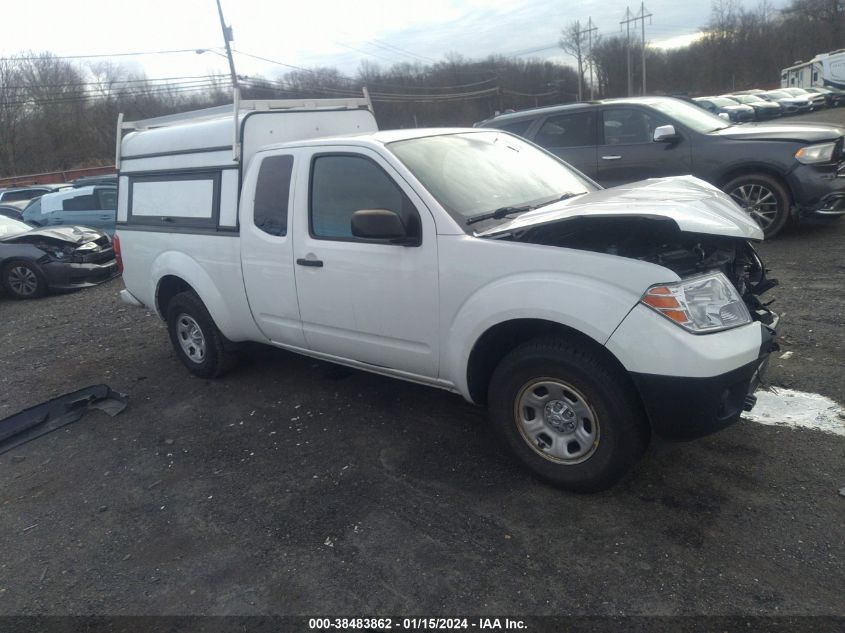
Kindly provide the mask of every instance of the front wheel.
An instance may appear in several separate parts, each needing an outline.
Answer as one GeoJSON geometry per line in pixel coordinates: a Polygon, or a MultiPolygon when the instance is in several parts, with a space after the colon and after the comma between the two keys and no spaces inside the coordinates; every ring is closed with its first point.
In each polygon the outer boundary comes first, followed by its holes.
{"type": "Polygon", "coordinates": [[[8,294],[17,299],[33,299],[44,295],[47,290],[47,283],[42,273],[34,263],[20,260],[7,263],[2,269],[2,284],[8,294]]]}
{"type": "Polygon", "coordinates": [[[762,229],[766,238],[771,238],[781,231],[788,220],[790,209],[790,200],[788,192],[782,184],[774,178],[765,174],[746,174],[733,179],[724,185],[723,189],[762,229]]]}
{"type": "Polygon", "coordinates": [[[224,339],[204,305],[197,295],[192,292],[183,292],[172,298],[167,310],[167,322],[171,342],[177,355],[185,366],[195,375],[205,378],[219,377],[228,371],[234,364],[236,359],[233,353],[225,349],[224,339]]]}
{"type": "Polygon", "coordinates": [[[554,485],[574,491],[593,492],[608,488],[617,482],[644,454],[649,440],[649,427],[639,399],[627,376],[587,347],[561,339],[539,339],[519,346],[504,358],[494,372],[489,389],[489,417],[498,436],[517,458],[535,474],[554,485]]]}

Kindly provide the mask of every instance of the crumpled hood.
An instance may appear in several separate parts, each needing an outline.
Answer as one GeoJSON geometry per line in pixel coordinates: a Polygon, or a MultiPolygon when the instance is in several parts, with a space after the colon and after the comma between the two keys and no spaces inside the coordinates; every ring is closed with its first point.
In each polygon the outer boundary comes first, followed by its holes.
{"type": "Polygon", "coordinates": [[[646,180],[598,191],[559,202],[520,215],[509,221],[477,234],[481,237],[520,230],[539,225],[585,217],[637,217],[666,218],[675,222],[681,231],[733,237],[754,240],[763,240],[763,233],[759,226],[736,205],[730,197],[706,182],[692,176],[681,176],[646,180]]]}
{"type": "Polygon", "coordinates": [[[95,229],[81,226],[56,226],[54,227],[35,228],[30,231],[5,238],[4,241],[13,242],[19,240],[30,242],[35,238],[44,238],[71,244],[76,244],[80,245],[88,242],[95,241],[103,237],[104,233],[95,229]]]}

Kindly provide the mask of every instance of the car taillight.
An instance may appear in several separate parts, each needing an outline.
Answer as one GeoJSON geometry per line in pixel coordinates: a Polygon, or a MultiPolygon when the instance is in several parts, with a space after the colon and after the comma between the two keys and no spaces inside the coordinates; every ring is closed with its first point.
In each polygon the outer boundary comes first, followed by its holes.
{"type": "Polygon", "coordinates": [[[124,268],[120,244],[120,240],[119,236],[115,233],[113,240],[113,246],[114,254],[118,269],[121,274],[124,272],[124,268]]]}

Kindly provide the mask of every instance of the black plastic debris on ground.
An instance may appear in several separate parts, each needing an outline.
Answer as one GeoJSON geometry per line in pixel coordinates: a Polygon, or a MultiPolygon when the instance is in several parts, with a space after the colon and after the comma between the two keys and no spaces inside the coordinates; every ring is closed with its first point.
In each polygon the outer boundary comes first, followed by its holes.
{"type": "Polygon", "coordinates": [[[76,421],[80,419],[91,409],[98,409],[113,417],[124,410],[127,404],[127,396],[113,390],[105,384],[91,386],[66,394],[29,408],[0,420],[0,454],[76,421]]]}

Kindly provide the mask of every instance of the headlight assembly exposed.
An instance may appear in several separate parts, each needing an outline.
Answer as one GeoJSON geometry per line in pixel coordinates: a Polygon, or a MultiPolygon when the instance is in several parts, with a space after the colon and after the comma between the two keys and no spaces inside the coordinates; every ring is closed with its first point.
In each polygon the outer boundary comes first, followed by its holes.
{"type": "Polygon", "coordinates": [[[833,142],[806,146],[798,150],[795,154],[795,158],[800,162],[804,164],[809,164],[828,163],[833,161],[836,143],[833,142]]]}
{"type": "Polygon", "coordinates": [[[648,289],[641,299],[643,304],[653,309],[669,320],[691,332],[701,334],[733,328],[751,322],[751,316],[739,293],[725,276],[720,272],[685,279],[676,283],[655,285],[648,289]]]}

